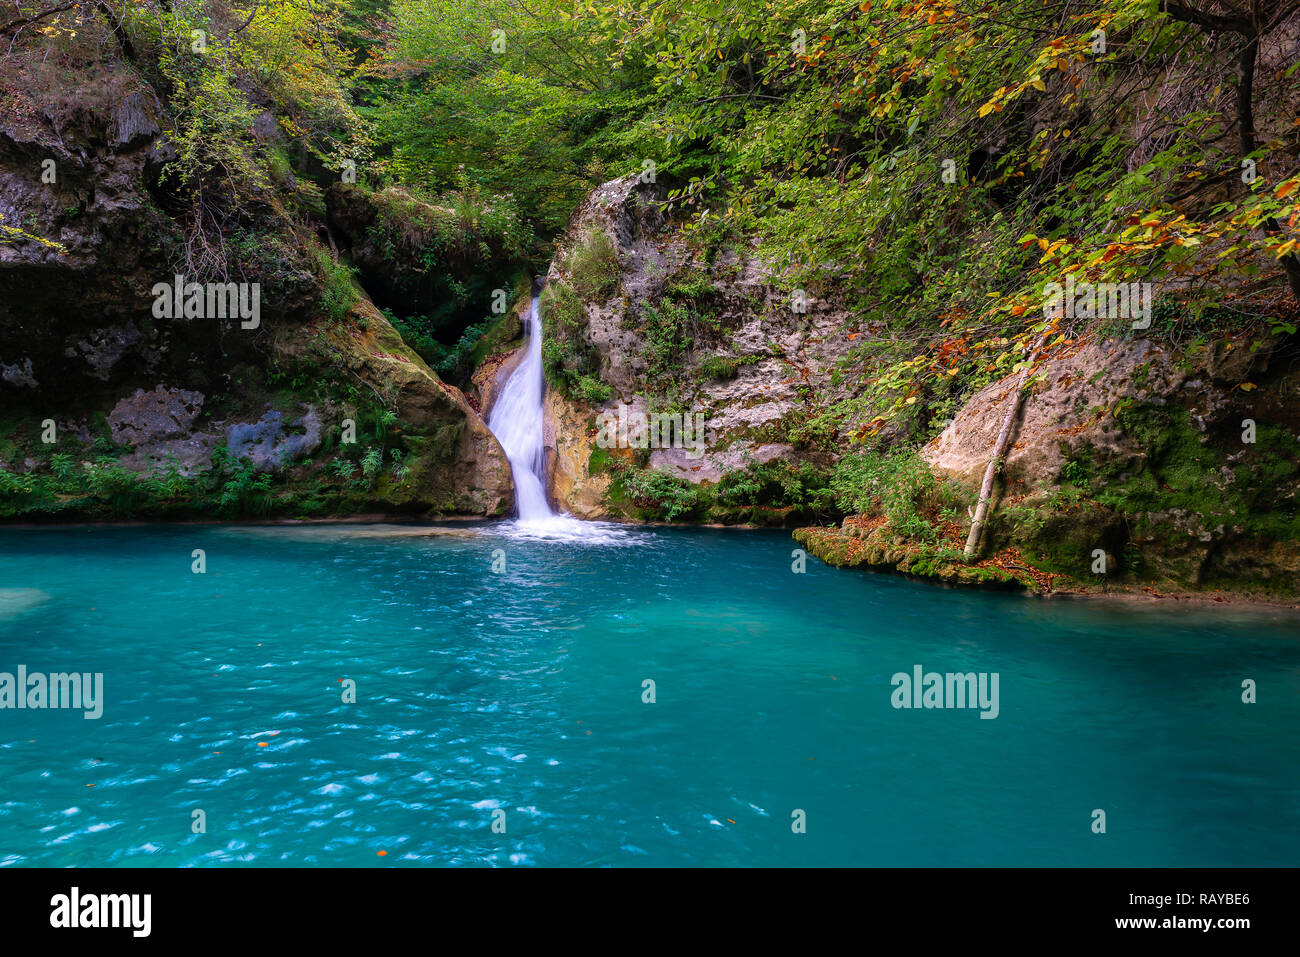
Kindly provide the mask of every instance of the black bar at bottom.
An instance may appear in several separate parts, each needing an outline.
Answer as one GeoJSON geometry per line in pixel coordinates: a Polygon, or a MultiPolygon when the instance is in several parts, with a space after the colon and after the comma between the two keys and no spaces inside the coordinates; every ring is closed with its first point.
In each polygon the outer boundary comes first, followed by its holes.
{"type": "Polygon", "coordinates": [[[288,869],[170,869],[0,869],[0,920],[10,941],[36,936],[118,939],[129,946],[151,940],[174,944],[220,936],[222,945],[292,939],[295,945],[396,942],[403,937],[450,943],[453,929],[459,951],[480,935],[485,947],[507,935],[513,939],[623,927],[630,938],[685,934],[691,939],[761,937],[778,928],[819,938],[832,927],[871,939],[889,931],[926,941],[1028,941],[1103,937],[1147,941],[1205,939],[1225,946],[1294,931],[1294,869],[822,870],[564,870],[560,871],[288,869]]]}

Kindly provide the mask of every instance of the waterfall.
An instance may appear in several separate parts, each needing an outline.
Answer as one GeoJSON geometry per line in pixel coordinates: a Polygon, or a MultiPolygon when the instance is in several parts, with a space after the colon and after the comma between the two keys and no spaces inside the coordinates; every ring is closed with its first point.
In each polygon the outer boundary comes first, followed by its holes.
{"type": "Polygon", "coordinates": [[[488,425],[507,454],[515,486],[517,514],[521,522],[535,522],[555,517],[547,501],[544,481],[542,335],[538,296],[533,296],[530,307],[524,356],[505,384],[492,409],[488,425]]]}
{"type": "Polygon", "coordinates": [[[593,545],[630,545],[635,541],[626,531],[606,522],[585,521],[553,512],[547,500],[545,479],[542,347],[542,327],[538,296],[533,296],[529,313],[523,357],[502,388],[490,412],[487,426],[496,436],[509,460],[515,491],[517,519],[504,534],[515,537],[593,545]]]}

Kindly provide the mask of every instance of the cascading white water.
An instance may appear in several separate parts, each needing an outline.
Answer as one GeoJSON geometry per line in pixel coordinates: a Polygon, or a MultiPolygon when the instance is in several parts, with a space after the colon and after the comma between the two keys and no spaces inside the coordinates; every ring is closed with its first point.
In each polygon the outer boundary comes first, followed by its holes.
{"type": "Polygon", "coordinates": [[[544,487],[543,434],[543,406],[542,338],[538,296],[531,300],[524,357],[504,386],[492,409],[488,424],[506,453],[510,463],[516,494],[516,508],[521,522],[534,522],[552,518],[554,514],[548,504],[544,487]]]}
{"type": "Polygon", "coordinates": [[[544,476],[544,436],[542,348],[542,326],[538,297],[534,296],[531,303],[523,358],[504,385],[491,410],[488,425],[508,456],[515,488],[517,520],[506,534],[591,545],[625,545],[633,542],[626,531],[608,523],[585,521],[553,512],[547,501],[544,476]]]}

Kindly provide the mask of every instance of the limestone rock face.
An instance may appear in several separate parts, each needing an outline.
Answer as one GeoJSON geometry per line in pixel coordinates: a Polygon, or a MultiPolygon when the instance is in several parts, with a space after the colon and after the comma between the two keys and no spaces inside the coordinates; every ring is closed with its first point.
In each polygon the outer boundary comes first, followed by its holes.
{"type": "MultiPolygon", "coordinates": [[[[369,300],[363,298],[353,305],[348,323],[327,334],[339,360],[357,379],[371,387],[386,401],[396,406],[415,452],[407,465],[411,471],[408,483],[390,492],[391,503],[401,506],[423,506],[439,512],[491,515],[508,514],[513,505],[513,487],[508,460],[498,441],[460,390],[442,381],[403,341],[398,333],[369,300]]],[[[280,345],[291,356],[308,347],[303,336],[280,345]]],[[[340,423],[330,422],[324,427],[336,429],[340,423]]]]}
{"type": "Polygon", "coordinates": [[[174,467],[183,475],[193,476],[212,468],[212,453],[222,441],[233,458],[250,462],[258,471],[277,471],[315,452],[322,444],[322,422],[319,412],[311,405],[304,406],[304,414],[286,423],[281,412],[269,409],[259,420],[226,422],[214,421],[198,424],[205,397],[199,392],[159,386],[147,393],[142,389],[118,402],[107,417],[113,440],[134,449],[119,461],[124,468],[141,473],[162,473],[174,467]]]}
{"type": "Polygon", "coordinates": [[[226,428],[226,445],[234,457],[249,461],[260,471],[273,471],[285,464],[312,454],[320,447],[322,422],[315,409],[308,406],[307,413],[291,424],[303,430],[300,434],[287,433],[281,412],[272,409],[255,423],[237,423],[226,428]]]}
{"type": "MultiPolygon", "coordinates": [[[[1245,340],[1216,343],[1199,372],[1193,372],[1162,347],[1143,339],[1124,341],[1085,341],[1043,361],[1012,433],[1012,445],[1003,470],[1009,483],[1029,491],[1055,486],[1063,466],[1082,451],[1097,461],[1128,464],[1137,472],[1152,452],[1146,436],[1126,433],[1120,421],[1126,408],[1157,405],[1186,418],[1195,431],[1206,437],[1236,438],[1228,443],[1241,453],[1247,450],[1238,435],[1245,420],[1271,421],[1292,428],[1297,422],[1297,383],[1284,379],[1276,388],[1239,390],[1243,381],[1268,374],[1271,349],[1252,350],[1245,340]]],[[[933,467],[972,487],[978,487],[1012,396],[1015,377],[1007,377],[971,395],[949,425],[921,451],[922,457],[933,467]]]]}
{"type": "Polygon", "coordinates": [[[201,392],[158,386],[152,390],[137,389],[134,395],[120,399],[107,417],[113,440],[133,447],[133,451],[120,460],[123,467],[139,473],[156,473],[175,467],[182,475],[193,476],[211,467],[211,457],[219,438],[219,432],[195,430],[194,423],[201,413],[205,397],[201,392]]]}
{"type": "Polygon", "coordinates": [[[0,115],[0,221],[27,234],[0,244],[0,396],[38,392],[44,402],[57,404],[91,395],[110,396],[122,382],[152,379],[183,382],[204,392],[215,390],[221,373],[252,344],[252,337],[224,336],[211,322],[156,320],[151,313],[153,285],[175,280],[168,252],[183,244],[183,229],[161,210],[148,188],[175,152],[162,133],[167,124],[163,103],[127,64],[108,62],[94,79],[73,73],[66,78],[66,88],[55,91],[25,90],[0,115]]]}
{"type": "Polygon", "coordinates": [[[200,392],[165,387],[161,385],[148,392],[138,388],[134,395],[120,400],[107,416],[113,441],[138,446],[157,440],[178,438],[187,435],[202,409],[204,397],[200,392]]]}
{"type": "MultiPolygon", "coordinates": [[[[498,514],[509,509],[513,494],[508,466],[498,444],[465,396],[443,382],[405,344],[362,292],[350,315],[324,321],[325,282],[280,199],[296,189],[291,175],[277,181],[277,189],[243,201],[239,222],[218,243],[237,251],[256,238],[256,253],[238,253],[238,281],[259,285],[259,326],[245,327],[236,319],[158,316],[156,286],[175,283],[190,253],[214,237],[197,235],[188,207],[160,173],[177,154],[165,131],[173,127],[163,100],[131,64],[115,57],[110,36],[101,59],[86,71],[70,70],[60,83],[17,88],[0,111],[0,220],[7,228],[0,246],[0,408],[19,425],[55,418],[61,435],[91,446],[106,414],[112,441],[129,448],[119,464],[141,474],[177,469],[191,477],[211,469],[213,453],[220,445],[261,471],[279,472],[314,455],[341,417],[333,399],[321,399],[307,370],[363,383],[397,410],[410,438],[407,480],[376,491],[368,507],[398,506],[401,510],[498,514]],[[215,420],[215,408],[237,409],[215,420]]],[[[263,112],[253,130],[264,142],[280,138],[275,116],[263,112]]],[[[214,254],[194,267],[219,272],[223,256],[214,254]]],[[[217,281],[222,276],[182,274],[181,283],[217,281]]],[[[0,468],[35,468],[13,454],[0,468]]]]}
{"type": "Polygon", "coordinates": [[[544,400],[544,448],[546,473],[552,505],[579,518],[593,519],[605,516],[604,496],[609,486],[611,476],[600,470],[593,474],[590,467],[593,453],[597,450],[594,420],[590,412],[578,404],[566,400],[553,390],[547,389],[544,400]]]}
{"type": "MultiPolygon", "coordinates": [[[[1091,570],[1094,549],[1106,554],[1106,574],[1182,590],[1231,589],[1285,596],[1300,593],[1300,576],[1296,574],[1297,502],[1300,492],[1300,373],[1286,360],[1286,343],[1249,337],[1213,343],[1204,354],[1172,355],[1169,350],[1146,340],[1084,341],[1044,360],[1024,403],[996,493],[989,549],[1015,545],[1042,567],[1104,589],[1108,581],[1091,570]]],[[[1010,376],[973,394],[947,427],[920,452],[931,467],[974,492],[979,486],[1017,381],[1010,376]]]]}
{"type": "Polygon", "coordinates": [[[676,411],[706,417],[706,447],[700,457],[684,447],[651,450],[649,465],[696,484],[717,482],[722,475],[753,463],[826,457],[790,433],[826,404],[853,393],[855,382],[833,382],[832,370],[854,345],[847,311],[819,293],[806,291],[798,301],[778,290],[766,266],[750,246],[723,250],[709,262],[679,233],[665,224],[656,188],[632,174],[607,183],[593,191],[576,212],[547,275],[548,288],[582,285],[573,254],[597,232],[609,237],[617,260],[617,284],[610,295],[583,300],[577,336],[594,358],[599,378],[613,393],[607,401],[593,405],[579,397],[557,395],[549,385],[546,402],[551,491],[557,505],[575,514],[593,517],[606,513],[600,501],[611,480],[601,467],[611,457],[631,457],[630,449],[608,449],[594,458],[597,414],[622,407],[648,415],[676,411]],[[671,387],[650,373],[651,337],[646,327],[646,308],[662,308],[663,297],[684,281],[691,282],[707,302],[709,336],[690,341],[681,360],[682,374],[671,387]]]}
{"type": "MultiPolygon", "coordinates": [[[[1113,410],[1119,401],[1166,403],[1187,380],[1166,351],[1143,339],[1122,343],[1091,342],[1042,363],[1038,382],[1026,398],[1003,471],[1007,478],[1033,488],[1054,484],[1071,451],[1088,444],[1110,456],[1141,456],[1143,450],[1125,436],[1114,421],[1113,410]]],[[[922,457],[932,466],[975,488],[979,485],[1014,392],[1015,376],[994,382],[969,398],[945,430],[922,449],[922,457]]]]}

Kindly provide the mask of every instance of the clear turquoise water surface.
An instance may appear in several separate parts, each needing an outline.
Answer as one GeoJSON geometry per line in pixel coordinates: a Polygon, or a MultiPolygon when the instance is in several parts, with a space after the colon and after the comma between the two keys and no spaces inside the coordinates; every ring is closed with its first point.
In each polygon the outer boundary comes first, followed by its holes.
{"type": "Polygon", "coordinates": [[[39,589],[0,606],[0,670],[103,672],[105,705],[99,721],[72,711],[0,710],[0,866],[133,865],[1191,865],[1300,865],[1300,627],[1294,617],[1222,607],[1076,602],[954,590],[819,565],[794,575],[788,533],[683,529],[609,531],[599,543],[522,540],[505,524],[456,527],[440,537],[368,537],[383,528],[94,527],[0,530],[0,589],[39,589]],[[982,721],[975,710],[895,710],[890,676],[919,664],[929,671],[998,672],[1000,716],[982,721]],[[1241,703],[1241,682],[1257,681],[1258,704],[1241,703]],[[191,572],[193,549],[206,551],[207,574],[191,572]],[[1107,834],[1092,833],[1093,809],[1106,811],[1107,834]],[[191,833],[193,810],[205,811],[207,833],[191,833]],[[356,681],[356,703],[342,702],[343,678],[356,681]],[[806,834],[791,832],[794,810],[806,813],[806,834]],[[655,681],[656,703],[642,702],[644,680],[655,681]],[[505,834],[492,831],[495,810],[505,810],[505,834]]]}

